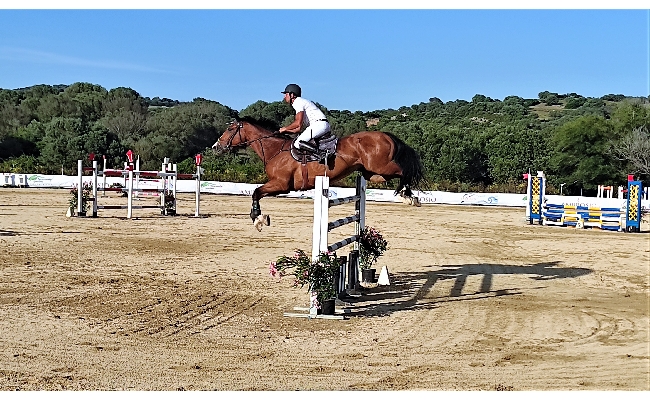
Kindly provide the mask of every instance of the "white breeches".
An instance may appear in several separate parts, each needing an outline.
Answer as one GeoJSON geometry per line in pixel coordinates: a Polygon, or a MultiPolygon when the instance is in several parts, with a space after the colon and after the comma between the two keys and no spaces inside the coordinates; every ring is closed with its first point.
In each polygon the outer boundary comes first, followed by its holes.
{"type": "Polygon", "coordinates": [[[318,138],[324,135],[330,131],[330,124],[326,121],[314,121],[299,135],[297,139],[294,143],[294,147],[299,149],[298,142],[301,141],[306,142],[314,138],[318,138]]]}

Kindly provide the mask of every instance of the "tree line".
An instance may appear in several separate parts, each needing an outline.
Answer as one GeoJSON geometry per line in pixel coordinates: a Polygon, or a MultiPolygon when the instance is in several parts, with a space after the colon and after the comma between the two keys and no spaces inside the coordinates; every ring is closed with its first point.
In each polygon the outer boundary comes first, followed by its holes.
{"type": "MultiPolygon", "coordinates": [[[[555,193],[562,184],[564,194],[595,194],[598,185],[624,185],[628,174],[634,174],[648,184],[650,177],[650,98],[609,94],[599,98],[585,97],[576,93],[562,94],[544,91],[534,100],[512,95],[500,100],[477,94],[470,101],[460,100],[444,102],[435,97],[411,106],[365,112],[328,109],[318,104],[328,117],[334,133],[340,137],[365,130],[390,132],[401,138],[419,153],[425,170],[426,182],[422,190],[513,192],[523,192],[522,173],[544,170],[548,178],[550,193],[555,193]]],[[[193,172],[195,153],[204,154],[205,180],[259,183],[267,180],[262,163],[250,150],[217,156],[210,149],[235,116],[251,117],[281,126],[292,121],[294,112],[290,106],[280,101],[272,102],[258,101],[239,111],[212,100],[197,98],[190,102],[144,97],[132,89],[123,87],[108,90],[98,85],[80,82],[69,85],[39,85],[18,89],[0,89],[0,172],[58,174],[75,175],[78,158],[86,160],[89,153],[105,156],[109,167],[121,167],[125,159],[125,152],[130,149],[140,158],[142,169],[158,169],[163,159],[168,157],[178,163],[180,172],[193,172]]]]}

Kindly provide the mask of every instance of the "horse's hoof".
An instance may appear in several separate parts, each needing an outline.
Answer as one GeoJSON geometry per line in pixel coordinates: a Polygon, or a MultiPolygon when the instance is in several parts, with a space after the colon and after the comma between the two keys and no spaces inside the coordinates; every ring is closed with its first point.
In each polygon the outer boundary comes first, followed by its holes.
{"type": "Polygon", "coordinates": [[[270,216],[268,215],[262,215],[262,218],[264,225],[269,226],[270,226],[270,216]]]}
{"type": "Polygon", "coordinates": [[[264,223],[261,216],[258,216],[253,222],[256,229],[261,233],[264,223]]]}
{"type": "Polygon", "coordinates": [[[417,207],[420,207],[421,205],[421,203],[418,197],[413,197],[413,205],[417,207]]]}

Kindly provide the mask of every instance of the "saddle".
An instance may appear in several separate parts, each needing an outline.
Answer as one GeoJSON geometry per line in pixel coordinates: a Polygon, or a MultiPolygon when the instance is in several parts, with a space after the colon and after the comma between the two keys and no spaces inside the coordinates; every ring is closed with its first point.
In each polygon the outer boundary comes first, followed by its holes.
{"type": "Polygon", "coordinates": [[[294,159],[304,164],[308,162],[317,161],[326,164],[328,160],[324,160],[335,155],[338,141],[338,138],[330,132],[316,139],[311,139],[308,143],[314,144],[318,150],[318,155],[309,151],[298,149],[294,146],[297,137],[292,141],[291,148],[291,154],[294,159]]]}

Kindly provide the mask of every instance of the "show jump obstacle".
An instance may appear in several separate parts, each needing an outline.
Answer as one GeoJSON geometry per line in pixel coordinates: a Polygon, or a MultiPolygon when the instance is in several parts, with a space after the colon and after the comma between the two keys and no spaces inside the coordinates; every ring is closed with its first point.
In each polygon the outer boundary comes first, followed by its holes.
{"type": "MultiPolygon", "coordinates": [[[[98,170],[98,162],[91,153],[92,167],[83,167],[83,161],[78,159],[78,188],[83,188],[83,172],[92,171],[92,183],[93,197],[92,217],[97,217],[98,209],[127,209],[127,218],[132,219],[132,209],[160,209],[162,215],[175,215],[176,205],[176,180],[181,179],[196,179],[195,200],[195,217],[200,216],[200,178],[202,171],[201,167],[202,155],[198,153],[195,158],[195,164],[197,169],[195,174],[178,174],[176,164],[169,164],[167,159],[162,164],[161,171],[146,171],[134,170],[133,159],[133,154],[130,149],[126,154],[129,160],[124,170],[108,169],[98,170]],[[104,177],[104,191],[127,192],[127,205],[98,205],[97,181],[99,176],[104,177]],[[154,192],[160,196],[160,205],[133,205],[133,198],[134,192],[154,192]],[[163,178],[163,187],[142,189],[134,187],[134,178],[163,178]],[[105,177],[124,177],[126,187],[107,188],[105,177]],[[166,204],[166,198],[172,199],[173,204],[169,208],[166,204]]],[[[82,190],[77,190],[77,215],[82,215],[82,190]]]]}
{"type": "Polygon", "coordinates": [[[572,226],[579,228],[596,227],[604,230],[634,232],[640,232],[641,210],[641,203],[643,192],[642,182],[634,179],[633,175],[628,175],[626,207],[596,207],[571,204],[549,204],[546,200],[546,179],[542,171],[538,171],[537,176],[528,175],[528,193],[527,213],[530,224],[537,223],[543,225],[572,226]]]}
{"type": "MultiPolygon", "coordinates": [[[[347,290],[353,291],[357,288],[358,280],[359,240],[365,225],[366,193],[367,181],[359,174],[356,181],[356,195],[335,199],[329,199],[329,176],[317,176],[315,180],[314,197],[314,216],[312,246],[312,261],[318,260],[320,253],[333,252],[345,246],[353,244],[353,249],[350,253],[347,262],[347,270],[343,265],[339,273],[337,293],[341,293],[347,290]],[[355,202],[355,211],[353,215],[329,222],[329,207],[355,202]],[[351,223],[355,223],[355,234],[329,245],[328,233],[332,230],[351,223]]],[[[284,313],[285,316],[298,317],[344,319],[339,315],[330,316],[317,314],[317,306],[316,295],[314,292],[310,297],[309,314],[284,313]]]]}

